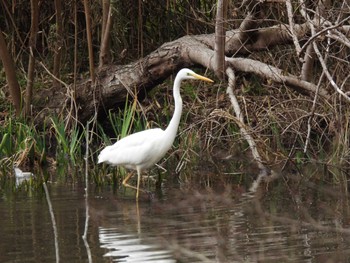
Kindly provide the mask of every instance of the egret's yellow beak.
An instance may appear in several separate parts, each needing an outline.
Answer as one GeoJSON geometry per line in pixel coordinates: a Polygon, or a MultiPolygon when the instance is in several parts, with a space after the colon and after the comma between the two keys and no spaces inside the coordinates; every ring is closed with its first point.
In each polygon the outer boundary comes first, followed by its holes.
{"type": "Polygon", "coordinates": [[[208,78],[195,73],[191,73],[191,74],[194,78],[208,82],[214,82],[214,81],[208,78]]]}

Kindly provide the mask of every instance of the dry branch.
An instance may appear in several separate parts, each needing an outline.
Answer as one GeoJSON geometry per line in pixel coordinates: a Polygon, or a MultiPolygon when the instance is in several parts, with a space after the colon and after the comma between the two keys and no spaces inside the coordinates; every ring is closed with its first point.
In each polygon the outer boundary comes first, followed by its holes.
{"type": "MultiPolygon", "coordinates": [[[[95,114],[95,109],[98,109],[100,114],[102,109],[106,110],[123,105],[129,89],[137,94],[141,100],[146,92],[183,67],[191,67],[195,65],[214,70],[213,63],[215,38],[214,34],[195,36],[185,36],[174,41],[166,43],[153,52],[138,61],[122,66],[110,66],[102,68],[98,71],[96,85],[92,85],[91,80],[86,80],[76,86],[76,101],[79,108],[79,117],[81,121],[85,121],[95,114]]],[[[226,61],[236,71],[250,72],[277,82],[286,84],[301,93],[309,95],[315,93],[316,88],[314,84],[304,81],[293,75],[285,73],[280,69],[255,60],[244,58],[227,58],[233,54],[239,55],[261,50],[267,50],[281,44],[291,44],[292,40],[287,25],[282,25],[258,29],[248,33],[254,36],[255,41],[247,43],[242,47],[240,30],[226,31],[226,45],[225,49],[226,61]]],[[[51,91],[47,91],[46,96],[43,92],[40,96],[45,96],[48,102],[41,108],[43,115],[48,115],[47,111],[60,109],[59,111],[65,108],[66,104],[70,105],[70,98],[66,99],[66,93],[57,93],[53,95],[51,91]]],[[[308,24],[295,24],[294,33],[300,38],[309,32],[308,24]]],[[[319,95],[328,98],[328,93],[321,89],[319,95]]]]}
{"type": "Polygon", "coordinates": [[[234,72],[231,68],[227,68],[226,72],[229,78],[229,83],[227,89],[227,94],[229,95],[231,102],[232,105],[237,118],[240,121],[236,123],[238,124],[242,135],[248,143],[250,149],[252,153],[253,158],[256,162],[261,172],[261,174],[266,175],[268,174],[268,170],[263,163],[263,161],[257,149],[257,147],[255,141],[243,124],[244,124],[244,119],[238,102],[236,96],[235,96],[233,91],[235,87],[235,76],[234,72]]]}
{"type": "Polygon", "coordinates": [[[304,57],[304,59],[301,71],[301,79],[305,81],[309,81],[310,82],[312,80],[315,56],[314,50],[312,45],[309,45],[306,50],[304,57]]]}
{"type": "MultiPolygon", "coordinates": [[[[244,58],[227,58],[227,62],[236,70],[244,72],[254,73],[262,77],[271,79],[275,82],[285,84],[289,86],[300,93],[308,95],[316,93],[317,89],[316,85],[306,81],[304,81],[293,75],[284,73],[282,70],[272,66],[255,60],[244,58]]],[[[330,94],[325,90],[320,90],[319,93],[322,96],[328,99],[330,94]]]]}
{"type": "Polygon", "coordinates": [[[297,54],[298,58],[299,57],[301,52],[301,48],[299,42],[299,40],[294,31],[294,25],[293,14],[293,10],[291,0],[286,0],[286,6],[288,17],[290,34],[291,34],[293,41],[293,43],[295,47],[297,54]]]}
{"type": "MultiPolygon", "coordinates": [[[[322,16],[323,15],[319,13],[319,8],[318,8],[315,16],[316,18],[315,19],[311,19],[307,13],[306,10],[305,6],[301,0],[302,5],[301,12],[303,16],[308,22],[310,28],[311,34],[311,36],[307,42],[312,41],[312,45],[314,51],[322,67],[323,71],[323,72],[331,85],[337,93],[341,95],[346,101],[350,102],[350,98],[337,84],[329,70],[326,64],[326,59],[324,59],[320,51],[316,42],[311,40],[316,40],[318,36],[323,32],[327,32],[331,29],[340,28],[343,23],[349,19],[348,17],[344,19],[335,25],[332,25],[327,28],[322,30],[318,32],[316,32],[316,28],[314,24],[321,25],[320,20],[324,20],[322,16]]],[[[324,21],[322,21],[326,24],[331,24],[330,22],[324,21]]],[[[329,43],[327,48],[328,50],[329,45],[329,43]]]]}

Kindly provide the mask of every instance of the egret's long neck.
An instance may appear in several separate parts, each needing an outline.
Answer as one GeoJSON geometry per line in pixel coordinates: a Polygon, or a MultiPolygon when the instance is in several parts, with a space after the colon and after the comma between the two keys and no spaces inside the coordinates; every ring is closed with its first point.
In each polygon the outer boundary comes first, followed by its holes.
{"type": "Polygon", "coordinates": [[[174,139],[175,139],[177,131],[181,117],[182,109],[182,100],[180,94],[180,88],[181,82],[180,78],[176,77],[174,83],[173,94],[175,106],[175,110],[172,118],[168,126],[165,131],[168,139],[171,144],[172,144],[174,139]]]}

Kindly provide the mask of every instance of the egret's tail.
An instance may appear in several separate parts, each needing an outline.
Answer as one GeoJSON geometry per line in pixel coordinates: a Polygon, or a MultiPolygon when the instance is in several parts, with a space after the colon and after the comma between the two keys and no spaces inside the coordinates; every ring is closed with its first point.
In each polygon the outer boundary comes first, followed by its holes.
{"type": "Polygon", "coordinates": [[[105,162],[104,161],[102,157],[101,158],[101,153],[98,157],[98,164],[105,162]]]}
{"type": "Polygon", "coordinates": [[[107,159],[108,147],[107,149],[108,145],[106,148],[102,150],[98,156],[98,164],[105,162],[107,159]]]}

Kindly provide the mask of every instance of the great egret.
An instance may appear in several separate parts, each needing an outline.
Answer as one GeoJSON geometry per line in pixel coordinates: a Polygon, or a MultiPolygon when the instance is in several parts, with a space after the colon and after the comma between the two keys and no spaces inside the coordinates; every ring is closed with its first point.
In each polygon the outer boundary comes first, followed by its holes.
{"type": "Polygon", "coordinates": [[[138,175],[137,184],[137,188],[127,183],[133,173],[130,173],[122,182],[125,187],[129,187],[136,190],[136,199],[138,199],[139,193],[141,173],[155,164],[162,158],[171,147],[175,139],[182,112],[182,99],[180,93],[180,85],[183,80],[190,79],[195,79],[209,82],[213,82],[212,80],[203,76],[197,74],[191,70],[184,68],[179,71],[175,79],[173,89],[173,94],[175,105],[175,110],[172,118],[168,126],[165,130],[158,128],[150,129],[138,132],[125,137],[118,141],[114,144],[106,147],[102,150],[98,157],[98,163],[102,163],[104,162],[114,166],[119,165],[129,169],[136,170],[138,175]]]}

